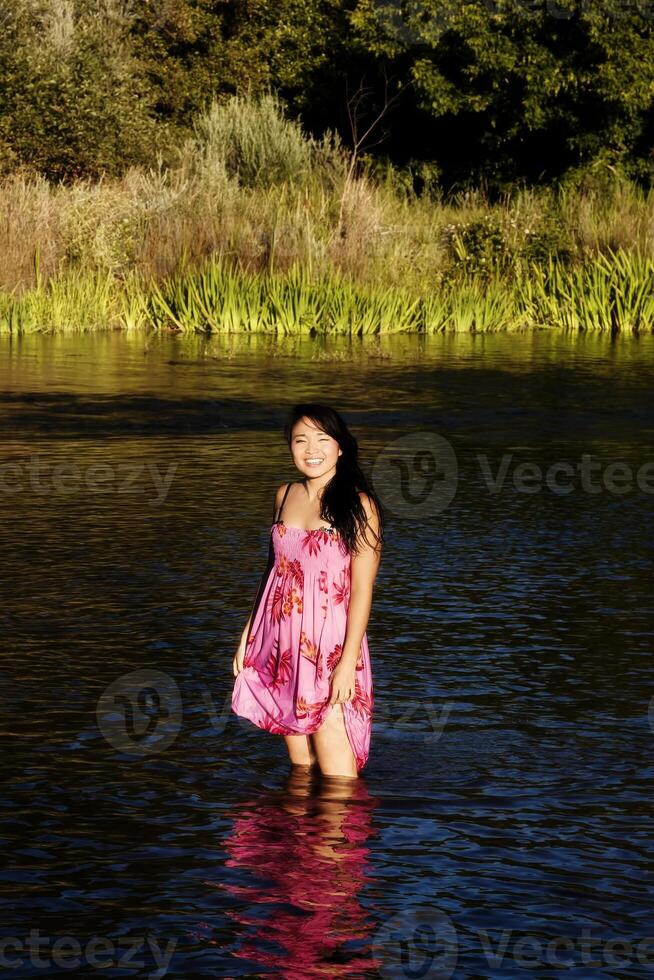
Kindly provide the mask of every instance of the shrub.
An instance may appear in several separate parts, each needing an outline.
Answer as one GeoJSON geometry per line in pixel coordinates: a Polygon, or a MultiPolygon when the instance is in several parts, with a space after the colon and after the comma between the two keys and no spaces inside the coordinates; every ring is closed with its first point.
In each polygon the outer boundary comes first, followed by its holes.
{"type": "Polygon", "coordinates": [[[221,102],[215,101],[195,121],[195,147],[205,167],[225,169],[229,177],[236,178],[243,185],[249,187],[266,187],[286,182],[295,183],[306,179],[311,171],[312,153],[315,149],[313,140],[306,137],[298,123],[286,118],[281,102],[272,93],[255,98],[233,96],[221,102]]]}
{"type": "Polygon", "coordinates": [[[445,239],[454,262],[463,266],[466,273],[484,274],[507,264],[510,257],[509,241],[500,214],[489,212],[481,217],[447,225],[445,229],[445,239]]]}
{"type": "Polygon", "coordinates": [[[526,229],[522,246],[517,253],[521,258],[538,263],[545,263],[551,258],[566,262],[573,259],[577,251],[569,230],[562,226],[560,220],[547,217],[543,222],[541,226],[534,229],[526,229]]]}
{"type": "Polygon", "coordinates": [[[70,0],[45,0],[44,4],[29,0],[8,0],[0,40],[0,64],[3,97],[0,103],[0,163],[6,173],[17,164],[26,163],[49,178],[66,180],[79,176],[98,177],[103,174],[117,175],[131,164],[147,162],[154,145],[155,124],[151,117],[148,86],[133,55],[129,37],[129,19],[110,0],[94,9],[94,3],[79,12],[70,0]]]}

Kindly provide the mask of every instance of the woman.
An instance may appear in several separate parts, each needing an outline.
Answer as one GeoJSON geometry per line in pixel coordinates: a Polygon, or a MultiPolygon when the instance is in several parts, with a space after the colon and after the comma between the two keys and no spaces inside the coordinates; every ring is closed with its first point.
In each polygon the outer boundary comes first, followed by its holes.
{"type": "Polygon", "coordinates": [[[275,496],[268,565],[233,661],[234,685],[231,708],[263,729],[284,736],[292,766],[317,767],[323,775],[356,778],[368,758],[373,704],[372,674],[366,632],[383,541],[383,510],[358,465],[358,443],[336,410],[319,404],[296,404],[283,431],[295,466],[304,478],[281,486],[275,496]]]}

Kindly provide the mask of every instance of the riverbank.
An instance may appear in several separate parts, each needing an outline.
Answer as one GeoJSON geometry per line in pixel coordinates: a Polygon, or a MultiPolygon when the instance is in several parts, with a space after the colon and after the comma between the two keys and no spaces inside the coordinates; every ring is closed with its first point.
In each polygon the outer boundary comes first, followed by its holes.
{"type": "Polygon", "coordinates": [[[335,139],[313,141],[284,116],[273,98],[253,103],[237,99],[210,108],[197,124],[195,136],[181,148],[174,168],[131,169],[120,180],[52,185],[37,175],[18,174],[0,184],[0,243],[4,259],[0,277],[0,332],[142,329],[224,332],[385,334],[395,332],[485,331],[548,328],[635,333],[653,330],[654,196],[611,172],[572,176],[558,188],[518,189],[491,203],[479,189],[445,197],[432,187],[417,195],[405,174],[391,169],[374,172],[365,161],[353,161],[335,139]]]}

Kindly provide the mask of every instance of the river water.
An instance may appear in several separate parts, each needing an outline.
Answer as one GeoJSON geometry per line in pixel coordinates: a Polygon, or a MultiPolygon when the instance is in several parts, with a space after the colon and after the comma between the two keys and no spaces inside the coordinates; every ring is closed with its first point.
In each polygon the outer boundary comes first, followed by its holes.
{"type": "Polygon", "coordinates": [[[0,384],[4,439],[0,479],[2,569],[3,806],[0,833],[7,859],[0,881],[3,969],[10,975],[286,977],[634,977],[654,973],[652,792],[654,728],[652,527],[654,507],[654,337],[611,340],[538,331],[530,334],[349,341],[147,337],[143,334],[0,338],[0,384]],[[287,408],[307,399],[337,406],[359,440],[362,465],[387,506],[386,541],[368,629],[375,698],[370,758],[355,786],[290,773],[284,742],[231,713],[231,660],[265,564],[274,491],[296,473],[281,434],[287,408]]]}

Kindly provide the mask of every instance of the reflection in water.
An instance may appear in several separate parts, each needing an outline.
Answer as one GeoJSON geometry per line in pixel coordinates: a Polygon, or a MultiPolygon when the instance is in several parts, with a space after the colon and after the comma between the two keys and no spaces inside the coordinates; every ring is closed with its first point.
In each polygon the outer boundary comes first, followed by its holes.
{"type": "Polygon", "coordinates": [[[324,776],[293,766],[282,790],[260,796],[239,806],[232,829],[224,844],[229,856],[225,866],[254,874],[259,880],[251,885],[215,883],[240,900],[229,913],[244,934],[234,942],[234,955],[275,971],[275,975],[287,977],[318,976],[350,976],[354,970],[375,969],[376,961],[364,951],[369,947],[374,923],[359,900],[369,864],[367,842],[373,833],[372,814],[377,802],[362,779],[350,780],[324,776]],[[332,957],[335,952],[349,948],[347,960],[340,963],[332,957]],[[270,907],[264,918],[260,913],[260,906],[270,907]],[[359,956],[354,950],[360,945],[364,952],[359,956]]]}

